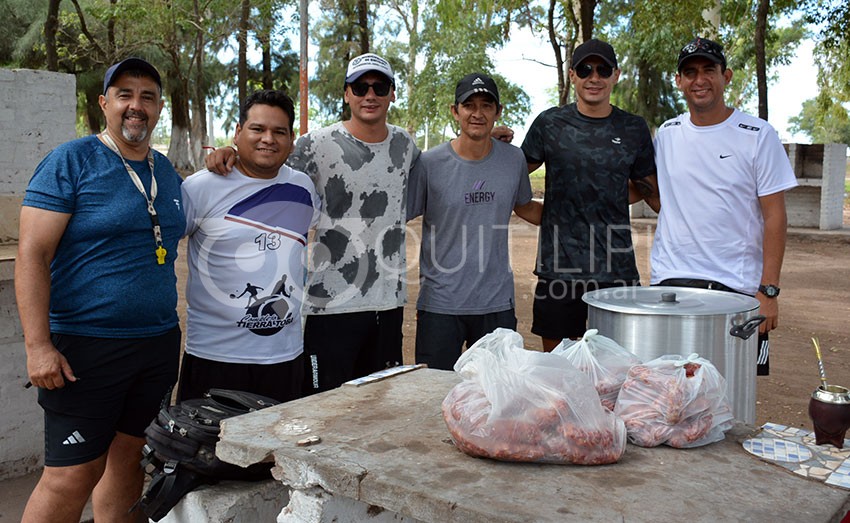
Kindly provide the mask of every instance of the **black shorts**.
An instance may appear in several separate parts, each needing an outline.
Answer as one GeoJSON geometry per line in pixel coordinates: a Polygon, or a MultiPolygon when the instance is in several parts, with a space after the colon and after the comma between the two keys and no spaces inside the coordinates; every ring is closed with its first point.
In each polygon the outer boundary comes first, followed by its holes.
{"type": "Polygon", "coordinates": [[[75,465],[92,461],[107,452],[117,431],[135,437],[144,437],[144,430],[155,417],[159,409],[170,400],[170,392],[177,378],[181,335],[179,326],[164,334],[147,338],[111,339],[59,334],[52,334],[53,345],[66,357],[78,381],[66,383],[62,389],[38,389],[39,403],[44,410],[45,438],[45,465],[54,467],[75,465]]]}
{"type": "Polygon", "coordinates": [[[451,370],[462,353],[464,342],[468,348],[479,339],[499,327],[516,330],[517,323],[514,308],[504,311],[475,315],[454,315],[437,313],[421,310],[417,310],[416,339],[416,363],[423,363],[434,369],[451,370]]]}
{"type": "Polygon", "coordinates": [[[308,395],[336,388],[349,380],[402,364],[402,335],[403,307],[388,310],[307,316],[304,334],[304,356],[305,360],[304,393],[308,395]]]}
{"type": "MultiPolygon", "coordinates": [[[[581,338],[587,330],[588,308],[582,297],[585,293],[593,290],[626,286],[624,282],[612,283],[599,282],[592,280],[587,281],[575,280],[551,280],[540,278],[536,286],[533,307],[533,319],[531,332],[545,338],[556,340],[561,340],[567,338],[581,338]]],[[[633,282],[632,285],[639,285],[639,282],[633,282]]]]}
{"type": "Polygon", "coordinates": [[[184,353],[182,363],[178,388],[177,401],[193,398],[201,398],[210,388],[219,388],[244,391],[262,395],[284,403],[302,397],[302,385],[304,373],[303,354],[290,361],[273,364],[254,364],[219,362],[184,353]]]}

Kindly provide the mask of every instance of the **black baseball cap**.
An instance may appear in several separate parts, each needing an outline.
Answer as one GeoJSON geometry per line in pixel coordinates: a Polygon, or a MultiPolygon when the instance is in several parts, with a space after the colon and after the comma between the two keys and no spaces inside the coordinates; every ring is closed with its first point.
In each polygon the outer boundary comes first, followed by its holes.
{"type": "Polygon", "coordinates": [[[594,38],[586,41],[577,47],[574,51],[571,62],[571,68],[575,69],[581,62],[591,56],[597,56],[610,66],[616,69],[618,66],[617,59],[613,48],[610,44],[594,38]]]}
{"type": "Polygon", "coordinates": [[[471,96],[477,93],[481,93],[488,94],[493,97],[497,105],[500,104],[500,100],[497,86],[494,80],[490,77],[481,73],[473,73],[463,77],[457,84],[455,92],[455,105],[465,102],[471,96]]]}
{"type": "Polygon", "coordinates": [[[684,62],[690,58],[699,57],[703,57],[721,65],[725,69],[727,65],[726,58],[723,51],[723,46],[711,40],[702,37],[698,37],[683,46],[679,54],[677,67],[677,71],[681,71],[684,62]]]}
{"type": "Polygon", "coordinates": [[[129,70],[137,70],[143,72],[152,78],[157,84],[162,91],[161,77],[155,67],[143,59],[134,57],[131,57],[110,66],[104,77],[103,88],[103,93],[105,96],[109,87],[123,73],[129,70]]]}

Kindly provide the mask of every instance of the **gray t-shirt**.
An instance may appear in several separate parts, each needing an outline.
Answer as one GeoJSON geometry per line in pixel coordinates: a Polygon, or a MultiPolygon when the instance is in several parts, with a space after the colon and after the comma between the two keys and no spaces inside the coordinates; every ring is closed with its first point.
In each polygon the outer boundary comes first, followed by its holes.
{"type": "Polygon", "coordinates": [[[464,160],[456,154],[448,142],[423,153],[412,173],[408,203],[408,220],[423,214],[422,244],[420,254],[420,291],[416,309],[445,314],[484,314],[508,310],[514,307],[514,287],[508,249],[508,224],[514,206],[528,204],[532,196],[525,157],[519,148],[493,139],[493,148],[487,157],[478,161],[464,160]]]}

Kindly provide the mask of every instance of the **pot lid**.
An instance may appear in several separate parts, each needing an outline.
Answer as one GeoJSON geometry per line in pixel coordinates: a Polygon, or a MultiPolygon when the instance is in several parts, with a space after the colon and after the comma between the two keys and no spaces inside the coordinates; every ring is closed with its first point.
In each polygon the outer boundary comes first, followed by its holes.
{"type": "Polygon", "coordinates": [[[759,301],[750,296],[729,292],[697,288],[654,286],[647,287],[635,286],[628,286],[596,290],[585,293],[582,298],[584,302],[591,306],[610,311],[634,314],[651,314],[688,316],[730,314],[752,311],[759,307],[759,301]]]}

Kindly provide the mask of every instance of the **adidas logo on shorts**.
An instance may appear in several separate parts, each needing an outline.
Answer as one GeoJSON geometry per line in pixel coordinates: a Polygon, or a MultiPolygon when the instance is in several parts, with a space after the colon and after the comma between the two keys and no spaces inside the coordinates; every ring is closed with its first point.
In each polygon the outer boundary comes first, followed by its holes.
{"type": "Polygon", "coordinates": [[[86,441],[84,437],[77,431],[74,431],[70,436],[63,441],[63,445],[72,445],[84,442],[86,441]]]}

